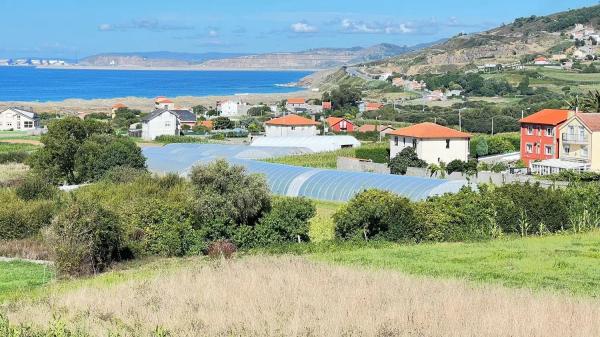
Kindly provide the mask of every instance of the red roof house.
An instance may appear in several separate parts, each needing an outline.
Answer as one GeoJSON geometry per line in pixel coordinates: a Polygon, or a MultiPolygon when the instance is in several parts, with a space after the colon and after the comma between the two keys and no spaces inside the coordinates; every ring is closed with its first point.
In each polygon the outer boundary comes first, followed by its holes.
{"type": "Polygon", "coordinates": [[[322,109],[325,110],[331,110],[332,108],[332,102],[322,102],[322,109]]]}
{"type": "Polygon", "coordinates": [[[353,123],[345,118],[337,117],[329,117],[325,120],[329,124],[330,131],[337,133],[342,132],[354,132],[355,128],[353,123]]]}
{"type": "Polygon", "coordinates": [[[520,120],[521,126],[520,136],[521,140],[520,148],[521,158],[525,165],[529,167],[531,162],[559,158],[560,141],[559,128],[569,118],[569,110],[553,109],[544,109],[535,113],[520,120]]]}

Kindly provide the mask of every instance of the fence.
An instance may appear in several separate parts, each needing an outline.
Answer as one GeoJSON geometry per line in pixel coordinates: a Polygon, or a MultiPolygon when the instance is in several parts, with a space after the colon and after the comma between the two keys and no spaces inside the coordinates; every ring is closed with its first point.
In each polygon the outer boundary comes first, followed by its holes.
{"type": "Polygon", "coordinates": [[[371,172],[376,173],[389,174],[390,170],[387,164],[374,163],[370,160],[366,160],[362,159],[345,157],[337,157],[337,169],[341,170],[359,172],[371,172]]]}

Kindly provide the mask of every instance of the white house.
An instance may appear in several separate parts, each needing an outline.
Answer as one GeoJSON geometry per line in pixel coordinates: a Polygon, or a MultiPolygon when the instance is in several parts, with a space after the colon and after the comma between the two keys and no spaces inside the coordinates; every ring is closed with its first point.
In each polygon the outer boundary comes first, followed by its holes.
{"type": "Polygon", "coordinates": [[[419,158],[425,161],[429,164],[436,164],[440,162],[448,163],[456,159],[467,162],[469,153],[469,143],[471,135],[466,133],[462,132],[436,124],[426,122],[399,129],[389,132],[390,138],[390,158],[394,158],[399,153],[406,147],[413,147],[419,158]]]}
{"type": "Polygon", "coordinates": [[[534,64],[537,65],[548,65],[552,63],[545,57],[541,56],[534,59],[534,64]]]}
{"type": "Polygon", "coordinates": [[[265,132],[267,137],[299,137],[316,136],[318,133],[317,127],[320,123],[313,120],[296,115],[291,114],[286,116],[272,119],[266,122],[265,123],[265,132]]]}
{"type": "Polygon", "coordinates": [[[19,108],[12,107],[0,112],[0,130],[31,130],[40,127],[39,118],[36,113],[19,108]]]}
{"type": "Polygon", "coordinates": [[[155,109],[174,110],[175,108],[175,103],[171,100],[163,96],[160,96],[155,98],[155,109]]]}
{"type": "Polygon", "coordinates": [[[179,135],[180,131],[180,123],[177,114],[173,111],[161,109],[157,109],[142,119],[141,123],[142,125],[142,138],[145,140],[153,140],[162,135],[179,135]]]}
{"type": "Polygon", "coordinates": [[[308,105],[305,100],[304,98],[288,98],[286,102],[286,108],[288,111],[295,112],[306,112],[308,109],[308,105]]]}
{"type": "Polygon", "coordinates": [[[220,116],[225,117],[235,117],[248,115],[247,114],[250,107],[247,103],[244,103],[237,101],[226,100],[228,101],[222,101],[217,104],[217,110],[220,116]]]}

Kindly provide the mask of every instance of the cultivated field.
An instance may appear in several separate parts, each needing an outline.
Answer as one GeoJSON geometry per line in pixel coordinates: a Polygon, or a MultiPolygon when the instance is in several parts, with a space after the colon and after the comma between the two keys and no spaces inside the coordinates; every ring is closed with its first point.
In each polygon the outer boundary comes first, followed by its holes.
{"type": "Polygon", "coordinates": [[[0,303],[7,299],[12,299],[23,296],[30,292],[32,290],[48,283],[54,276],[51,268],[45,265],[25,262],[20,262],[15,261],[11,262],[0,262],[0,303]]]}
{"type": "Polygon", "coordinates": [[[57,318],[71,326],[90,332],[94,336],[107,336],[107,332],[120,333],[126,336],[147,336],[157,331],[174,336],[443,336],[510,336],[514,337],[595,336],[600,335],[600,305],[597,301],[491,287],[474,287],[460,281],[443,281],[410,277],[391,271],[357,269],[311,262],[299,257],[263,257],[259,256],[227,261],[191,263],[175,272],[157,276],[144,280],[131,280],[109,287],[84,286],[70,292],[53,294],[41,302],[12,305],[9,315],[10,322],[47,326],[57,318]]]}
{"type": "Polygon", "coordinates": [[[337,165],[337,157],[348,157],[368,159],[370,158],[365,158],[374,154],[379,157],[383,154],[385,154],[389,145],[386,141],[382,143],[375,143],[365,144],[358,148],[346,148],[335,151],[297,155],[286,156],[277,158],[267,159],[264,161],[275,163],[307,167],[320,168],[327,168],[334,169],[337,165]]]}

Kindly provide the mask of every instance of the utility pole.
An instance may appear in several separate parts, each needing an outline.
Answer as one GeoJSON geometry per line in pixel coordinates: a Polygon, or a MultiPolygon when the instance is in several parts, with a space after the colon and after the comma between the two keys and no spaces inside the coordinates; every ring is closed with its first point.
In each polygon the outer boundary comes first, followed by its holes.
{"type": "Polygon", "coordinates": [[[461,111],[459,108],[459,131],[463,132],[462,131],[462,124],[461,115],[461,111]]]}
{"type": "Polygon", "coordinates": [[[492,117],[492,123],[491,134],[493,137],[494,133],[494,117],[492,117]]]}

